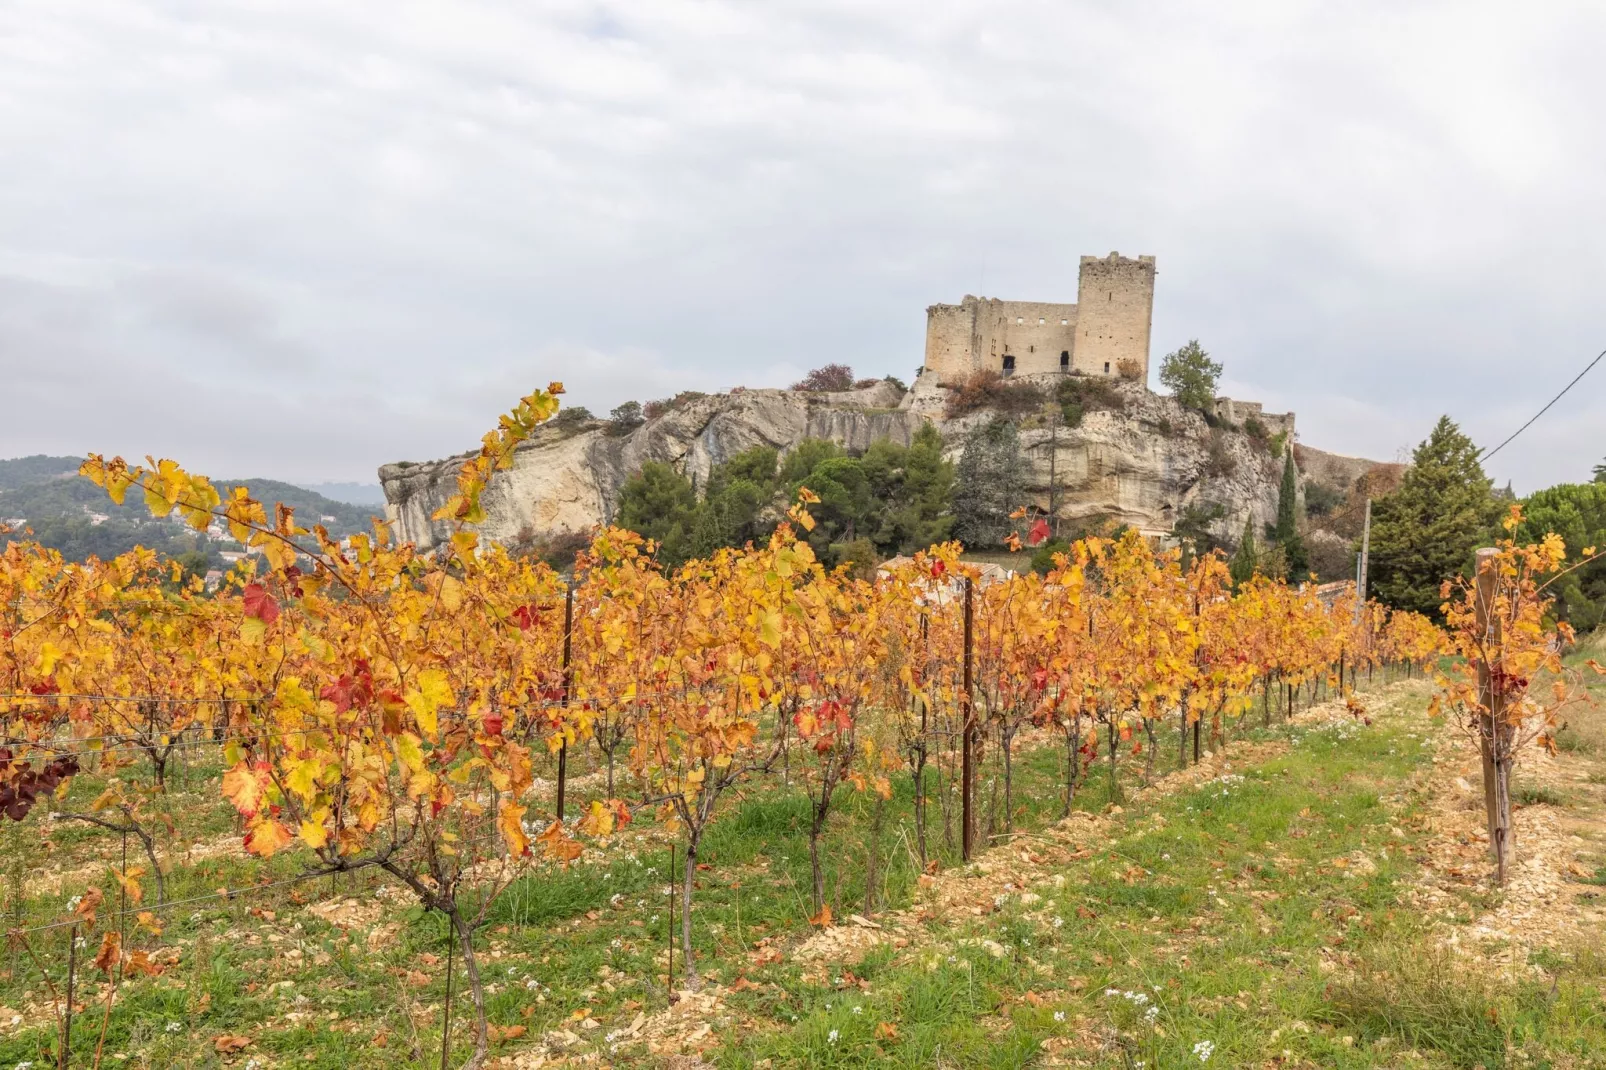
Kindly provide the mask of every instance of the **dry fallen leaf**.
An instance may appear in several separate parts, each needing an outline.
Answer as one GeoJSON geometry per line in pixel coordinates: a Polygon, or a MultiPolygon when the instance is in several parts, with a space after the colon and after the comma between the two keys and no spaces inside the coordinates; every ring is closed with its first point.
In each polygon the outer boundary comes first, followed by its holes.
{"type": "Polygon", "coordinates": [[[886,1040],[896,1039],[899,1034],[896,1026],[892,1022],[882,1021],[877,1024],[874,1030],[875,1039],[886,1040]]]}
{"type": "Polygon", "coordinates": [[[244,1036],[224,1034],[215,1037],[213,1042],[215,1050],[218,1054],[231,1054],[241,1051],[252,1043],[252,1038],[244,1036]]]}
{"type": "Polygon", "coordinates": [[[130,975],[137,975],[156,976],[160,975],[165,967],[150,960],[148,954],[143,950],[133,950],[127,957],[125,964],[125,972],[130,975]]]}

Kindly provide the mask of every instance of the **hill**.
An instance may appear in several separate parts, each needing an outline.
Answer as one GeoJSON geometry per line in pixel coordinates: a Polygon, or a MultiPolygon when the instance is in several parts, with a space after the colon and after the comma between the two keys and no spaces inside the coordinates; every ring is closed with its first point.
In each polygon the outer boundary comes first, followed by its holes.
{"type": "MultiPolygon", "coordinates": [[[[224,561],[220,554],[241,549],[232,539],[194,532],[179,520],[152,518],[142,503],[132,497],[119,507],[100,488],[76,474],[80,458],[37,456],[0,461],[0,520],[16,530],[29,529],[38,541],[63,553],[70,560],[111,557],[141,545],[175,556],[200,554],[208,567],[219,567],[224,561]]],[[[292,484],[264,478],[215,481],[222,495],[243,482],[263,504],[271,516],[277,502],[294,509],[298,520],[307,528],[321,522],[336,538],[369,529],[370,517],[383,510],[350,504],[292,484]]],[[[190,562],[200,568],[199,558],[190,562]]]]}

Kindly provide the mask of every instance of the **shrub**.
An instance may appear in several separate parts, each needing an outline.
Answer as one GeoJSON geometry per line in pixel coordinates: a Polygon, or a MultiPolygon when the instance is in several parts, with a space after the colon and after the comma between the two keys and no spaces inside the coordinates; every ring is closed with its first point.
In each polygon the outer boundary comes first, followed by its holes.
{"type": "Polygon", "coordinates": [[[590,532],[561,532],[539,538],[529,525],[521,528],[516,538],[506,546],[514,557],[526,557],[542,561],[555,570],[562,573],[573,568],[577,555],[589,548],[591,540],[590,532]]]}
{"type": "Polygon", "coordinates": [[[1258,417],[1250,416],[1244,421],[1243,430],[1255,446],[1269,453],[1271,436],[1267,427],[1258,417]]]}
{"type": "Polygon", "coordinates": [[[653,400],[646,403],[642,410],[646,419],[651,420],[680,408],[694,401],[709,396],[705,393],[698,391],[682,391],[671,398],[653,400]]]}
{"type": "Polygon", "coordinates": [[[623,403],[610,411],[610,424],[609,433],[615,435],[626,434],[640,426],[647,418],[643,411],[643,407],[639,402],[632,400],[623,403]]]}
{"type": "Polygon", "coordinates": [[[1228,450],[1225,436],[1219,428],[1211,430],[1206,460],[1201,475],[1211,478],[1220,478],[1232,475],[1236,470],[1236,462],[1228,450]]]}
{"type": "Polygon", "coordinates": [[[1346,495],[1343,490],[1314,482],[1307,482],[1305,489],[1305,509],[1307,517],[1313,518],[1326,516],[1345,501],[1346,495]]]}
{"type": "Polygon", "coordinates": [[[792,385],[791,389],[812,392],[835,392],[848,390],[854,388],[855,380],[851,367],[840,363],[831,363],[810,371],[801,381],[792,385]]]}
{"type": "Polygon", "coordinates": [[[1144,375],[1144,369],[1141,362],[1131,359],[1122,359],[1117,362],[1117,373],[1123,379],[1131,381],[1137,381],[1142,379],[1144,375]]]}
{"type": "Polygon", "coordinates": [[[855,390],[871,388],[877,385],[883,380],[876,378],[866,378],[854,381],[852,386],[855,390]]]}
{"type": "Polygon", "coordinates": [[[888,375],[883,380],[895,386],[901,392],[906,392],[907,386],[902,380],[895,376],[888,375]]]}
{"type": "Polygon", "coordinates": [[[872,541],[867,537],[862,536],[846,542],[830,544],[830,551],[835,566],[847,566],[851,574],[857,578],[871,580],[875,578],[877,568],[881,560],[872,541]]]}
{"type": "Polygon", "coordinates": [[[996,371],[985,370],[977,372],[951,393],[947,401],[946,414],[951,419],[985,409],[991,409],[1005,415],[1020,415],[1038,408],[1045,402],[1045,394],[1042,388],[1030,383],[1005,381],[996,371]]]}
{"type": "Polygon", "coordinates": [[[550,422],[554,427],[573,428],[591,422],[596,418],[585,406],[574,406],[562,409],[550,422]]]}
{"type": "Polygon", "coordinates": [[[1054,566],[1053,555],[1057,553],[1068,554],[1071,544],[1065,538],[1051,538],[1038,547],[1032,556],[1030,564],[1032,571],[1042,574],[1047,574],[1054,566]]]}
{"type": "Polygon", "coordinates": [[[1063,419],[1067,426],[1078,427],[1085,413],[1093,411],[1124,411],[1127,399],[1113,381],[1101,378],[1073,376],[1061,379],[1055,388],[1055,399],[1060,405],[1063,419]]]}

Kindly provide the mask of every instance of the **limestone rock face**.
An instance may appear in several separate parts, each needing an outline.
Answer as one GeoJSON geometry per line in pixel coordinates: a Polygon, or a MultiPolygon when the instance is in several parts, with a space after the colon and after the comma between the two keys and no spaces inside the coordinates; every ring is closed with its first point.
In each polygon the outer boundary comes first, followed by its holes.
{"type": "MultiPolygon", "coordinates": [[[[856,452],[882,437],[906,445],[924,422],[933,422],[945,439],[949,456],[957,461],[969,431],[993,417],[985,411],[950,420],[944,415],[948,392],[923,375],[907,393],[888,381],[863,390],[825,394],[766,389],[690,397],[624,435],[602,422],[544,428],[516,451],[512,469],[496,474],[482,499],[489,517],[479,529],[483,538],[500,542],[586,531],[614,517],[624,483],[646,460],[667,461],[703,487],[713,466],[754,445],[773,446],[784,453],[806,437],[828,438],[856,452]]],[[[1068,529],[1094,518],[1106,518],[1150,532],[1168,532],[1188,507],[1223,507],[1213,533],[1235,543],[1248,516],[1259,526],[1275,519],[1281,462],[1234,428],[1210,428],[1202,416],[1135,383],[1121,383],[1122,411],[1088,411],[1077,428],[1060,425],[1038,413],[1020,421],[1027,503],[1046,511],[1051,501],[1068,529]]],[[[378,471],[398,537],[428,549],[449,530],[428,518],[453,492],[463,456],[435,462],[387,464],[378,471]]],[[[1051,391],[1059,376],[1026,377],[1051,391]]]]}
{"type": "MultiPolygon", "coordinates": [[[[850,449],[861,450],[883,437],[907,445],[924,418],[898,407],[904,392],[885,381],[863,390],[819,394],[781,390],[753,390],[688,398],[626,434],[617,434],[608,423],[544,427],[516,450],[512,468],[496,474],[481,499],[489,518],[478,528],[482,538],[497,542],[585,531],[614,517],[623,485],[647,461],[669,462],[703,488],[712,467],[753,446],[771,446],[783,452],[805,438],[829,438],[850,449]]],[[[378,471],[397,536],[427,549],[449,533],[449,525],[429,518],[455,491],[457,474],[467,454],[437,462],[387,464],[378,471]]]]}
{"type": "MultiPolygon", "coordinates": [[[[1240,430],[1209,427],[1202,415],[1135,383],[1121,383],[1118,388],[1126,406],[1121,411],[1089,411],[1074,429],[1034,415],[1021,423],[1020,442],[1027,464],[1022,476],[1032,504],[1046,513],[1051,503],[1066,528],[1075,531],[1079,523],[1105,518],[1150,533],[1167,533],[1190,507],[1205,510],[1219,505],[1223,515],[1211,525],[1213,535],[1234,544],[1251,516],[1257,529],[1276,518],[1282,463],[1240,430]]],[[[969,429],[992,418],[982,413],[939,424],[956,460],[969,429]]],[[[1050,391],[1059,376],[1046,376],[1041,381],[1050,391]]]]}

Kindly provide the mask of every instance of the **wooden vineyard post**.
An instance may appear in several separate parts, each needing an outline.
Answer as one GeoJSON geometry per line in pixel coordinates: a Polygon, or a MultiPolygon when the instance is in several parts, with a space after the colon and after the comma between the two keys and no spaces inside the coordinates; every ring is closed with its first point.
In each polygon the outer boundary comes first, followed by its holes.
{"type": "Polygon", "coordinates": [[[962,723],[962,860],[967,862],[971,861],[973,842],[973,820],[972,805],[973,783],[973,737],[974,733],[973,710],[973,581],[967,576],[964,582],[963,623],[963,659],[961,701],[962,723]]]}
{"type": "MultiPolygon", "coordinates": [[[[562,657],[562,708],[566,711],[570,703],[572,690],[572,669],[571,665],[573,608],[573,585],[566,589],[562,657]]],[[[560,745],[558,757],[556,812],[557,821],[561,822],[565,815],[567,742],[565,738],[560,745]]]]}
{"type": "Polygon", "coordinates": [[[69,946],[65,1012],[63,1018],[61,1042],[58,1057],[58,1069],[64,1070],[68,1067],[70,1058],[70,1043],[73,1009],[76,960],[76,948],[78,937],[78,926],[75,922],[69,929],[69,946]]]}
{"type": "Polygon", "coordinates": [[[669,920],[667,945],[668,949],[668,964],[666,976],[666,987],[667,1003],[674,1003],[673,990],[674,926],[675,872],[675,854],[673,844],[669,848],[669,886],[670,890],[668,916],[669,920]]]}
{"type": "Polygon", "coordinates": [[[1496,562],[1498,550],[1484,547],[1476,553],[1475,624],[1482,654],[1477,665],[1477,678],[1479,710],[1476,716],[1490,849],[1496,866],[1498,883],[1505,884],[1511,829],[1509,775],[1512,759],[1512,730],[1505,724],[1503,691],[1496,685],[1494,668],[1490,663],[1491,656],[1498,658],[1502,643],[1501,621],[1497,604],[1499,578],[1496,562]]]}
{"type": "Polygon", "coordinates": [[[452,919],[447,917],[447,953],[444,1000],[443,1005],[443,1022],[441,1060],[441,1070],[447,1070],[449,1059],[451,1026],[452,986],[455,929],[452,919]]]}

